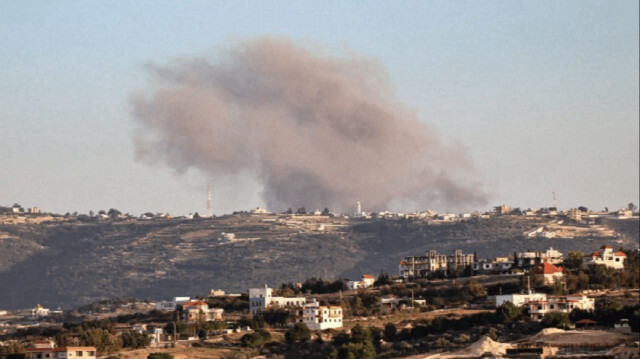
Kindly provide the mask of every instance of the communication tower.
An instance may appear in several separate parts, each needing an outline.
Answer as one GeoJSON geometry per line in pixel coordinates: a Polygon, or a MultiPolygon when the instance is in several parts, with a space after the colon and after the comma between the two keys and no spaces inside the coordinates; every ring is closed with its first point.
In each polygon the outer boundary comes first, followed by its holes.
{"type": "Polygon", "coordinates": [[[214,216],[213,215],[211,201],[211,192],[210,187],[211,186],[207,185],[207,215],[210,217],[214,216]]]}

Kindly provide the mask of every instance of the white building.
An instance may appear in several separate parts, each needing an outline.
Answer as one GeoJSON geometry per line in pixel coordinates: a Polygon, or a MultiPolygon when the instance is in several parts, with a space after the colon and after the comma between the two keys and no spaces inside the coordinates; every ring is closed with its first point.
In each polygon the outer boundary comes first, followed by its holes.
{"type": "Polygon", "coordinates": [[[582,295],[554,297],[548,297],[543,293],[531,293],[527,294],[518,294],[500,295],[496,296],[496,308],[507,302],[511,302],[518,307],[526,306],[528,309],[529,314],[533,320],[541,320],[546,313],[551,312],[556,312],[569,313],[574,309],[578,309],[590,311],[595,309],[595,299],[582,295]]]}
{"type": "Polygon", "coordinates": [[[606,245],[601,247],[601,251],[597,251],[583,257],[583,267],[587,267],[594,264],[602,264],[608,267],[616,269],[623,269],[626,258],[626,254],[622,251],[618,251],[614,252],[611,246],[606,245]]]}
{"type": "Polygon", "coordinates": [[[39,304],[37,304],[35,308],[31,309],[31,316],[34,317],[44,317],[49,315],[50,313],[50,309],[46,308],[44,308],[39,304]]]}
{"type": "Polygon", "coordinates": [[[532,320],[536,320],[538,321],[542,320],[545,314],[551,312],[556,312],[569,313],[575,309],[590,311],[594,310],[595,306],[595,299],[580,295],[574,295],[576,296],[550,297],[546,300],[534,301],[529,301],[526,305],[529,309],[529,314],[532,320]]]}
{"type": "Polygon", "coordinates": [[[529,293],[527,294],[519,294],[497,295],[496,298],[496,307],[499,307],[505,303],[510,302],[519,307],[531,301],[547,300],[547,295],[544,293],[529,293]]]}
{"type": "Polygon", "coordinates": [[[191,297],[174,297],[172,301],[161,301],[156,303],[156,310],[170,311],[174,311],[176,310],[178,305],[182,304],[189,301],[191,297]]]}
{"type": "Polygon", "coordinates": [[[333,328],[341,328],[343,325],[343,317],[342,308],[339,306],[320,306],[318,302],[314,299],[311,303],[307,303],[304,309],[302,321],[306,324],[309,329],[314,330],[321,330],[333,328]]]}
{"type": "Polygon", "coordinates": [[[263,288],[249,288],[249,295],[250,313],[255,316],[259,311],[263,311],[269,308],[277,307],[280,308],[295,307],[302,308],[305,304],[307,300],[303,297],[275,297],[272,295],[273,289],[266,286],[263,288]]]}
{"type": "Polygon", "coordinates": [[[349,289],[354,289],[367,288],[372,287],[375,281],[375,279],[372,275],[364,274],[362,277],[361,281],[349,281],[348,280],[347,285],[349,289]]]}

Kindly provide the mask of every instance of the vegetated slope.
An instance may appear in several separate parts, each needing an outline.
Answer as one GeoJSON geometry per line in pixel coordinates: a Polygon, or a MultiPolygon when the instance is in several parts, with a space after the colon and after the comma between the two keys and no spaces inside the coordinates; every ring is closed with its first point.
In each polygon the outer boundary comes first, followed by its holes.
{"type": "Polygon", "coordinates": [[[0,308],[25,308],[39,303],[53,307],[69,307],[103,298],[121,296],[160,299],[178,295],[190,295],[207,292],[213,288],[224,288],[230,291],[245,291],[247,287],[267,284],[275,285],[283,281],[300,281],[311,276],[333,277],[350,268],[359,260],[358,249],[348,238],[335,234],[301,233],[285,228],[272,229],[249,219],[244,221],[234,217],[225,219],[136,221],[55,224],[39,227],[37,239],[28,239],[39,249],[23,260],[7,267],[0,274],[0,308]],[[244,235],[239,242],[224,242],[217,240],[222,232],[244,235]]]}
{"type": "Polygon", "coordinates": [[[300,282],[313,276],[328,279],[340,277],[358,278],[363,273],[377,274],[380,269],[396,275],[398,261],[406,255],[422,255],[429,249],[448,254],[459,248],[466,253],[476,252],[480,258],[511,255],[514,251],[543,250],[551,246],[565,253],[572,251],[590,252],[605,244],[635,248],[638,242],[637,232],[627,229],[624,235],[617,238],[545,239],[524,237],[523,233],[547,222],[547,220],[508,216],[444,224],[430,224],[422,220],[364,220],[284,218],[243,214],[210,219],[72,221],[0,226],[0,308],[25,308],[40,303],[46,306],[67,308],[105,298],[126,297],[165,299],[179,295],[205,294],[209,289],[222,288],[231,292],[244,292],[250,286],[275,285],[284,282],[300,282]],[[222,241],[223,233],[235,235],[222,241]]]}

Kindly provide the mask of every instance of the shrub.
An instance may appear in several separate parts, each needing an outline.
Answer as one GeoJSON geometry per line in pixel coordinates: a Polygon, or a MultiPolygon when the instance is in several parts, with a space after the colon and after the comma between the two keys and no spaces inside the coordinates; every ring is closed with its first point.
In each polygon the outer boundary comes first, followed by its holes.
{"type": "Polygon", "coordinates": [[[256,332],[244,335],[241,339],[242,345],[253,348],[260,347],[266,343],[271,340],[271,334],[266,330],[262,329],[258,329],[256,332]]]}
{"type": "Polygon", "coordinates": [[[159,353],[152,353],[147,356],[147,359],[173,359],[173,357],[171,354],[167,353],[161,353],[157,352],[159,353]]]}

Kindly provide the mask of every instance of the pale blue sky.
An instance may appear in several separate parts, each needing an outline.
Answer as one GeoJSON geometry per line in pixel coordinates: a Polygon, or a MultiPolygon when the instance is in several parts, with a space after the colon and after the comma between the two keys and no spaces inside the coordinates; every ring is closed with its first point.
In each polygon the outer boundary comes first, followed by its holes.
{"type": "Polygon", "coordinates": [[[43,210],[57,212],[118,209],[135,214],[147,211],[180,214],[205,211],[206,182],[213,182],[214,212],[218,214],[260,206],[259,188],[253,183],[230,183],[201,176],[195,171],[177,175],[167,167],[135,162],[131,135],[134,126],[129,99],[133,92],[148,90],[149,80],[142,66],[148,63],[166,64],[180,57],[208,55],[237,41],[269,35],[296,40],[339,54],[351,51],[377,61],[385,68],[400,100],[436,129],[445,142],[465,148],[476,164],[478,176],[491,196],[490,205],[505,203],[520,207],[551,206],[554,188],[561,208],[583,205],[595,209],[619,207],[639,200],[639,99],[638,1],[303,1],[22,1],[0,0],[0,193],[0,205],[40,206],[43,210]]]}

